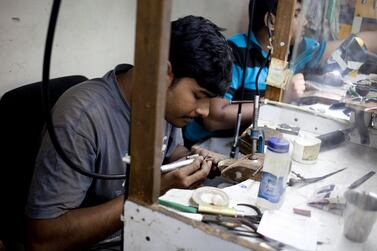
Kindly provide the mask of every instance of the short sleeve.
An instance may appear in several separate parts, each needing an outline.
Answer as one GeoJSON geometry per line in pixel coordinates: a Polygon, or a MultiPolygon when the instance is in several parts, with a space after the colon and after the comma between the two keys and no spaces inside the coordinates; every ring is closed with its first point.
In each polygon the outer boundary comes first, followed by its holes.
{"type": "Polygon", "coordinates": [[[178,145],[184,145],[183,141],[182,130],[181,128],[172,127],[168,142],[168,146],[165,157],[170,157],[173,152],[178,145]]]}
{"type": "Polygon", "coordinates": [[[224,98],[228,100],[232,100],[234,96],[235,91],[238,90],[239,86],[241,82],[242,72],[241,68],[234,64],[233,63],[232,70],[232,78],[230,86],[226,93],[225,92],[224,98]]]}
{"type": "MultiPolygon", "coordinates": [[[[47,218],[52,218],[60,216],[70,209],[77,208],[82,203],[93,179],[80,174],[67,165],[56,152],[47,133],[46,133],[37,157],[34,173],[32,180],[25,212],[29,217],[42,219],[47,218]]],[[[89,171],[93,172],[96,155],[91,142],[85,137],[76,132],[71,128],[60,127],[55,130],[57,134],[59,141],[65,152],[73,163],[78,166],[89,171]]]]}

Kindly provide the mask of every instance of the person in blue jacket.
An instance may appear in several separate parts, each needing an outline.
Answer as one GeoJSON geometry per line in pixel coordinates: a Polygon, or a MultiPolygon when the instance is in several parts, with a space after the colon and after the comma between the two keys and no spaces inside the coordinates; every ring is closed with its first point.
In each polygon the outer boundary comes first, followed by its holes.
{"type": "MultiPolygon", "coordinates": [[[[124,202],[124,186],[129,186],[126,180],[102,180],[84,176],[69,167],[57,153],[51,142],[49,135],[45,133],[38,154],[25,210],[26,220],[26,250],[121,250],[121,231],[123,224],[121,218],[124,202]]],[[[103,174],[119,174],[125,172],[122,159],[130,150],[131,113],[132,109],[132,82],[134,66],[121,63],[102,77],[86,81],[71,88],[62,95],[54,106],[53,113],[54,127],[61,146],[73,163],[89,172],[95,172],[103,174]]],[[[183,147],[183,142],[181,128],[198,116],[204,117],[208,114],[210,98],[216,96],[223,96],[231,79],[232,52],[225,38],[221,33],[221,29],[209,20],[199,16],[187,16],[171,22],[170,48],[164,78],[166,89],[165,109],[161,153],[161,163],[170,163],[186,157],[191,151],[183,147]]],[[[188,188],[199,185],[210,173],[213,161],[198,155],[192,163],[175,170],[161,174],[160,192],[163,193],[172,188],[188,188]]]]}

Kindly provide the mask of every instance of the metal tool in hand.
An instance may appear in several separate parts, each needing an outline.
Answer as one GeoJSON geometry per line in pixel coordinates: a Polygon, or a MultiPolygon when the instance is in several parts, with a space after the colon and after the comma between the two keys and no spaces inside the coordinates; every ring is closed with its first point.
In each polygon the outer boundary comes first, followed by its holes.
{"type": "Polygon", "coordinates": [[[301,175],[300,174],[293,171],[292,172],[293,174],[297,176],[298,179],[290,178],[287,184],[289,185],[287,186],[302,186],[314,183],[322,180],[333,175],[346,169],[347,168],[342,168],[342,169],[329,173],[323,176],[318,177],[306,178],[301,175]]]}

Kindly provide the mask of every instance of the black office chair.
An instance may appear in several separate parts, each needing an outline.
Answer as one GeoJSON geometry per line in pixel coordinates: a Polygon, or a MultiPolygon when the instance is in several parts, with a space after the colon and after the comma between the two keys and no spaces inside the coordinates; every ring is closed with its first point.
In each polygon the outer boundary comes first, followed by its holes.
{"type": "MultiPolygon", "coordinates": [[[[4,94],[0,101],[0,192],[0,238],[5,244],[8,250],[22,250],[22,243],[24,243],[24,210],[33,170],[41,139],[41,133],[45,123],[42,106],[41,82],[37,82],[14,89],[4,94]]],[[[52,79],[50,83],[50,97],[52,106],[65,90],[88,79],[84,76],[76,75],[52,79]]]]}

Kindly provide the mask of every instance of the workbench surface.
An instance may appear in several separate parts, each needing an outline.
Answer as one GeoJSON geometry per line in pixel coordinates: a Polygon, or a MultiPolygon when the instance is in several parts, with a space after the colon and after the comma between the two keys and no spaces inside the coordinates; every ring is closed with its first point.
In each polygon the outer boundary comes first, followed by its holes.
{"type": "MultiPolygon", "coordinates": [[[[307,205],[308,200],[316,189],[329,184],[343,184],[348,186],[353,182],[370,171],[377,171],[377,149],[349,142],[339,147],[319,154],[316,164],[306,165],[293,161],[292,166],[292,170],[299,173],[305,177],[316,177],[344,168],[345,170],[323,180],[300,188],[292,187],[287,187],[285,200],[280,210],[287,213],[292,214],[294,208],[306,209],[311,211],[311,217],[318,220],[319,225],[318,236],[318,240],[321,244],[317,246],[317,250],[376,250],[377,244],[377,225],[376,223],[367,241],[361,244],[350,241],[343,236],[343,217],[315,208],[311,207],[307,205]]],[[[232,140],[231,138],[211,138],[200,145],[209,149],[229,155],[229,145],[232,140]]],[[[377,176],[376,174],[356,189],[377,193],[377,176]]],[[[255,203],[259,186],[259,182],[253,182],[250,188],[250,199],[249,203],[255,203]]]]}

